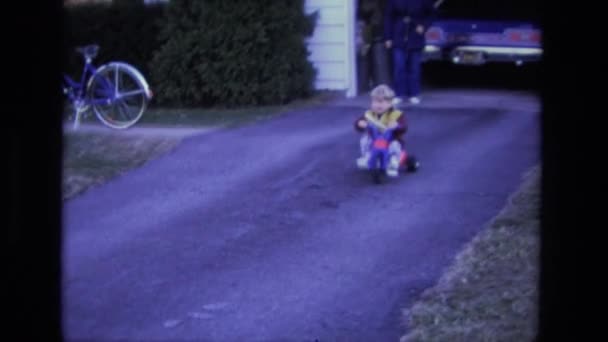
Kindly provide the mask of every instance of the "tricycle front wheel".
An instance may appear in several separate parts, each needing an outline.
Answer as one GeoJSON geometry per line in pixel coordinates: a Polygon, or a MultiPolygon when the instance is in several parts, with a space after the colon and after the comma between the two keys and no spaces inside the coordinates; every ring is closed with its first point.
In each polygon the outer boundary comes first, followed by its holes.
{"type": "Polygon", "coordinates": [[[381,184],[382,182],[382,170],[378,169],[375,169],[371,171],[372,175],[372,180],[374,183],[375,184],[381,184]]]}

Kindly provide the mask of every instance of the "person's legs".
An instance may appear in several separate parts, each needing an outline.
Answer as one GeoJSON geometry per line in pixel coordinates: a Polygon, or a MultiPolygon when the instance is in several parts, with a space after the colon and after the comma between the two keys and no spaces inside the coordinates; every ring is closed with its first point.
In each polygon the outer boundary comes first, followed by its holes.
{"type": "Polygon", "coordinates": [[[402,48],[393,47],[393,80],[395,93],[397,97],[401,98],[406,96],[407,79],[406,78],[406,49],[402,48]]]}
{"type": "Polygon", "coordinates": [[[406,66],[407,84],[407,93],[406,95],[410,98],[419,98],[421,89],[421,71],[422,53],[419,51],[408,51],[406,60],[407,62],[406,66]]]}

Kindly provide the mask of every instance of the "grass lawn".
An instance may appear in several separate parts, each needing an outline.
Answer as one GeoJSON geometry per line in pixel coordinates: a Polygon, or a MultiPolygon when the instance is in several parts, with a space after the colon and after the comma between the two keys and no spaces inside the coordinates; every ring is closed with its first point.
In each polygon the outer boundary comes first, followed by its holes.
{"type": "Polygon", "coordinates": [[[64,200],[72,198],[94,186],[102,184],[108,180],[129,170],[140,166],[149,160],[159,156],[175,147],[179,142],[181,138],[173,137],[149,137],[94,133],[71,133],[64,138],[63,179],[62,189],[64,200]]]}
{"type": "Polygon", "coordinates": [[[404,318],[408,332],[400,341],[532,341],[536,335],[539,268],[540,236],[539,206],[540,202],[540,167],[535,167],[525,178],[519,190],[514,194],[499,215],[457,256],[455,261],[442,276],[436,286],[425,291],[410,310],[404,310],[404,318]]]}
{"type": "MultiPolygon", "coordinates": [[[[290,110],[301,109],[325,103],[340,96],[338,92],[330,91],[319,91],[309,98],[296,100],[284,105],[260,106],[233,108],[166,108],[154,106],[149,107],[135,126],[144,125],[186,127],[207,126],[217,126],[232,127],[251,122],[275,117],[290,110]]],[[[91,110],[90,110],[80,122],[89,123],[100,123],[91,110]]],[[[66,117],[71,117],[72,110],[69,104],[66,107],[66,117]]]]}

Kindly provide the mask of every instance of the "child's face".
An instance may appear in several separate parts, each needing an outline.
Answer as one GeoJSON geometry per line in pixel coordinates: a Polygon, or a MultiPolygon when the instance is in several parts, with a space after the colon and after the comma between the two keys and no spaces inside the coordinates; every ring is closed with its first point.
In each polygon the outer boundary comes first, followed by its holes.
{"type": "Polygon", "coordinates": [[[383,113],[387,111],[391,106],[391,101],[388,99],[383,98],[379,97],[373,97],[372,100],[372,111],[376,113],[383,113]]]}

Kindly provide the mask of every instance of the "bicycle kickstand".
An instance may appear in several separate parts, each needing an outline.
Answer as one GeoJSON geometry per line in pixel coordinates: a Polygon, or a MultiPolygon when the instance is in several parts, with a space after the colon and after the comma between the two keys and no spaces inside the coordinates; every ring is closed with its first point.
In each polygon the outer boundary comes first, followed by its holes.
{"type": "Polygon", "coordinates": [[[75,130],[79,129],[81,116],[83,112],[81,108],[77,107],[76,109],[75,107],[75,115],[73,129],[75,130]]]}

